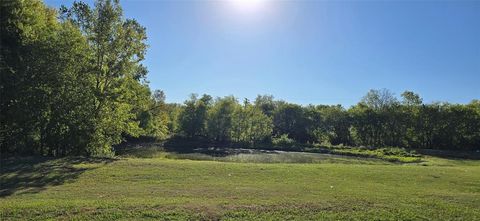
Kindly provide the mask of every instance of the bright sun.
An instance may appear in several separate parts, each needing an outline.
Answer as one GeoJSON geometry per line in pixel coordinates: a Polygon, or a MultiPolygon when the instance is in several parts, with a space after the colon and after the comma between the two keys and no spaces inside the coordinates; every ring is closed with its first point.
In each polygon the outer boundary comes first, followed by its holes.
{"type": "Polygon", "coordinates": [[[259,11],[264,7],[267,0],[226,0],[232,3],[236,9],[240,10],[238,11],[246,12],[250,13],[251,12],[259,11]]]}

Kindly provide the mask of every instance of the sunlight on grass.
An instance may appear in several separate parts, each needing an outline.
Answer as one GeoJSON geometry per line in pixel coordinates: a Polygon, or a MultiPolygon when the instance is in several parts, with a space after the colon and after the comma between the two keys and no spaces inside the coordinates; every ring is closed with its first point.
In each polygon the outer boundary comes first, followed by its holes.
{"type": "MultiPolygon", "coordinates": [[[[419,164],[379,164],[371,165],[358,163],[334,161],[317,164],[265,163],[265,159],[285,161],[284,157],[294,160],[296,156],[287,154],[276,159],[268,154],[260,160],[257,155],[237,154],[232,162],[222,162],[158,158],[135,158],[127,157],[107,163],[95,161],[73,161],[69,159],[58,161],[26,161],[20,164],[9,164],[7,170],[14,173],[19,165],[25,168],[40,168],[40,166],[58,165],[67,168],[74,167],[86,169],[74,177],[69,177],[67,182],[47,185],[35,192],[14,192],[10,195],[2,197],[0,201],[0,216],[1,220],[51,219],[109,220],[114,219],[153,219],[196,220],[201,219],[248,220],[283,219],[287,218],[305,220],[348,220],[352,219],[369,220],[373,219],[390,220],[414,220],[418,219],[451,220],[460,217],[465,220],[478,220],[480,216],[480,187],[476,181],[480,179],[480,165],[476,163],[463,164],[458,160],[449,160],[431,159],[433,163],[426,167],[419,164]],[[243,160],[249,162],[257,160],[263,163],[235,163],[243,160]],[[451,166],[438,166],[434,164],[446,162],[451,166]]],[[[46,177],[59,176],[56,171],[45,173],[46,177]]]]}

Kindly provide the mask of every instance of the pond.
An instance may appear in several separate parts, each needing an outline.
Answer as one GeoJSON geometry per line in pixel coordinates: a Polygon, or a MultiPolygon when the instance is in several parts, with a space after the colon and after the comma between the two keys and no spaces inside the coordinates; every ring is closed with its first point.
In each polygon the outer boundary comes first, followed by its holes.
{"type": "Polygon", "coordinates": [[[245,149],[217,148],[197,148],[187,153],[169,152],[164,156],[169,159],[183,159],[207,161],[236,162],[243,163],[344,163],[367,164],[390,164],[382,160],[376,159],[339,155],[320,153],[296,152],[273,150],[245,149]]]}

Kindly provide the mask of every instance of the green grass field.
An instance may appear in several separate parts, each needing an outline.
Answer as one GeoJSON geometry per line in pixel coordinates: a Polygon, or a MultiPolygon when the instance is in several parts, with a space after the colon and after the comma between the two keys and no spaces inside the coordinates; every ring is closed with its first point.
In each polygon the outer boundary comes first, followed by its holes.
{"type": "Polygon", "coordinates": [[[375,160],[365,160],[332,156],[307,163],[279,163],[275,161],[260,164],[257,156],[254,161],[245,161],[208,159],[189,160],[187,156],[173,155],[161,152],[148,158],[143,158],[127,155],[112,159],[65,158],[61,159],[35,158],[25,158],[13,160],[2,160],[0,207],[0,220],[37,220],[50,219],[111,220],[115,219],[134,220],[142,219],[163,220],[354,220],[480,220],[480,161],[468,160],[452,160],[423,156],[423,163],[401,164],[375,160]]]}

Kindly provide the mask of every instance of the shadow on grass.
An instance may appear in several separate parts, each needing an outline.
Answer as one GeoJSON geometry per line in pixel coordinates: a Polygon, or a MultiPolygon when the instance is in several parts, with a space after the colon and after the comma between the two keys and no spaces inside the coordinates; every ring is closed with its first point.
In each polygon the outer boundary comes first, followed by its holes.
{"type": "Polygon", "coordinates": [[[74,158],[59,158],[37,157],[28,157],[26,158],[13,158],[1,159],[0,170],[0,198],[14,194],[35,193],[39,192],[50,186],[60,185],[74,180],[79,177],[82,173],[88,170],[94,169],[101,166],[84,168],[74,166],[76,165],[85,163],[104,164],[113,162],[116,159],[100,158],[82,158],[78,157],[74,158]]]}

